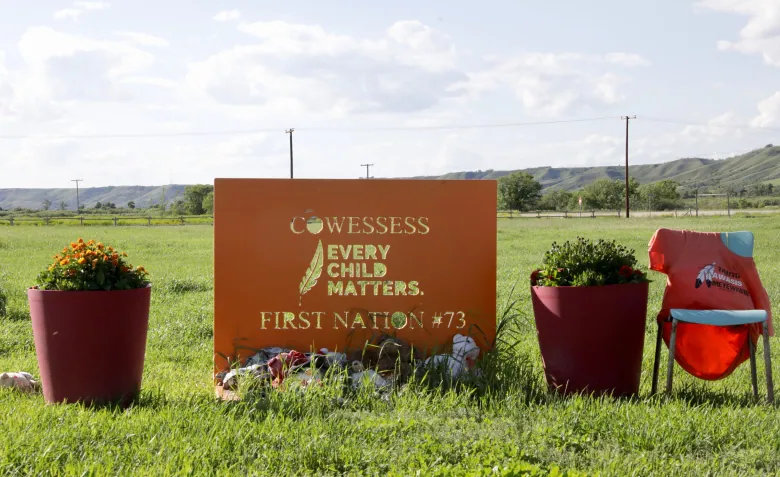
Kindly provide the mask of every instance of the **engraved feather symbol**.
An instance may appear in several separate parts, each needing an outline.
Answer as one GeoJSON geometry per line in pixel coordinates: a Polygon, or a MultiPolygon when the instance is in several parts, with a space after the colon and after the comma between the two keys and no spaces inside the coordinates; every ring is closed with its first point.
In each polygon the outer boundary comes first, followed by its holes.
{"type": "Polygon", "coordinates": [[[299,291],[300,295],[299,300],[299,307],[302,302],[302,296],[305,294],[315,286],[321,274],[323,265],[323,249],[322,242],[319,241],[313,258],[299,286],[299,291]]]}

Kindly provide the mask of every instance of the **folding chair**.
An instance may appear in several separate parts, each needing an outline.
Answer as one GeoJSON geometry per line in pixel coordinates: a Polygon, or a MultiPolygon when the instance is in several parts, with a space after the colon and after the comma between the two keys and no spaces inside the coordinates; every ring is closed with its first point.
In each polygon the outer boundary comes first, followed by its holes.
{"type": "MultiPolygon", "coordinates": [[[[770,403],[774,403],[774,394],[770,352],[769,335],[767,319],[769,314],[764,310],[699,310],[674,308],[670,310],[669,315],[665,320],[658,320],[657,335],[652,382],[652,394],[656,394],[660,360],[663,324],[671,321],[672,327],[669,343],[669,348],[667,368],[666,393],[670,396],[672,389],[673,372],[675,360],[676,333],[679,322],[692,323],[719,326],[734,326],[755,324],[762,323],[763,349],[767,389],[767,398],[770,403]]],[[[751,232],[737,232],[724,235],[724,242],[732,252],[745,257],[752,257],[754,237],[751,232]]],[[[749,343],[751,375],[754,398],[758,400],[757,372],[756,367],[755,346],[752,339],[748,338],[749,343]]]]}

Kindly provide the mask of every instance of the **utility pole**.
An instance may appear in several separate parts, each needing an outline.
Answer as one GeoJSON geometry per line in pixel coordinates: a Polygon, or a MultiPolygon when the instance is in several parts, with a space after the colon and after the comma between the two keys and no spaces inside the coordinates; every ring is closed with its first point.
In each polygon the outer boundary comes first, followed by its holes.
{"type": "Polygon", "coordinates": [[[79,195],[78,193],[79,189],[78,190],[79,182],[84,180],[82,179],[78,179],[74,180],[70,180],[76,183],[77,201],[77,214],[80,210],[79,195]]]}
{"type": "Polygon", "coordinates": [[[290,147],[289,145],[290,151],[290,177],[292,180],[293,176],[293,136],[294,128],[290,128],[290,129],[284,132],[290,135],[290,147]]]}
{"type": "Polygon", "coordinates": [[[361,167],[366,167],[366,179],[369,179],[369,167],[375,165],[373,164],[361,164],[361,167]]]}
{"type": "Polygon", "coordinates": [[[628,166],[629,138],[629,120],[637,118],[635,115],[631,117],[627,116],[622,116],[621,119],[625,119],[626,123],[626,131],[625,154],[625,184],[626,189],[625,192],[626,218],[630,218],[629,189],[629,170],[628,166]]]}

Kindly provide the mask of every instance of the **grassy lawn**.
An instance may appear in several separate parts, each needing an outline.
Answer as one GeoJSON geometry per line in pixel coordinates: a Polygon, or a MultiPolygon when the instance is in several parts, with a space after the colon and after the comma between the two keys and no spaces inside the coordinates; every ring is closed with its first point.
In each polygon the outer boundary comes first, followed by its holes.
{"type": "MultiPolygon", "coordinates": [[[[526,278],[552,242],[578,236],[614,238],[634,248],[643,267],[647,264],[647,243],[655,229],[662,226],[712,231],[750,230],[756,232],[756,259],[776,315],[780,317],[780,217],[704,219],[586,219],[566,220],[508,219],[499,221],[499,309],[517,299],[514,333],[519,342],[512,352],[501,354],[506,371],[493,377],[494,389],[437,390],[417,385],[385,401],[364,393],[344,394],[334,387],[306,393],[279,393],[238,403],[217,403],[211,381],[212,349],[212,228],[208,226],[168,227],[0,227],[0,282],[10,297],[8,317],[0,318],[0,371],[38,372],[25,290],[55,251],[78,236],[109,242],[130,253],[133,264],[143,264],[151,272],[154,286],[142,400],[129,410],[83,408],[79,406],[44,406],[42,395],[25,395],[0,388],[0,474],[7,475],[163,475],[172,474],[239,475],[413,475],[488,475],[495,466],[499,475],[596,475],[766,475],[780,473],[780,415],[775,409],[751,402],[749,366],[745,363],[731,376],[719,382],[699,382],[676,368],[674,397],[649,397],[655,327],[647,327],[640,399],[555,398],[545,391],[526,278]]],[[[648,324],[659,308],[665,278],[653,272],[648,324]]],[[[780,352],[773,339],[774,376],[780,376],[780,352]]],[[[765,395],[762,360],[758,359],[759,391],[765,395]]]]}

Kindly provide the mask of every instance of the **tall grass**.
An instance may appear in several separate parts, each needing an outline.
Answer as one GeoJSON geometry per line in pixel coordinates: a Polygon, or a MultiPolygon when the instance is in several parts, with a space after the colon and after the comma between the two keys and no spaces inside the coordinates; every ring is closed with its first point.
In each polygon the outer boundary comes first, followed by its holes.
{"type": "MultiPolygon", "coordinates": [[[[707,230],[753,230],[756,234],[756,261],[777,315],[780,298],[780,251],[775,244],[780,232],[780,218],[723,219],[579,220],[501,221],[499,227],[498,334],[493,351],[483,354],[478,373],[454,380],[434,371],[412,378],[408,385],[385,395],[370,388],[353,389],[342,379],[327,380],[325,386],[280,391],[246,385],[241,402],[217,402],[211,379],[213,327],[212,227],[89,227],[88,237],[110,242],[131,253],[133,263],[143,264],[155,277],[143,389],[140,401],[128,409],[44,405],[42,397],[0,389],[0,475],[11,475],[449,475],[631,475],[777,475],[780,471],[780,417],[776,408],[752,402],[749,369],[743,365],[732,376],[717,382],[700,382],[677,368],[673,396],[649,396],[655,327],[647,326],[640,397],[633,399],[580,396],[562,397],[546,390],[526,279],[551,243],[564,237],[613,238],[636,249],[641,262],[646,263],[646,242],[658,226],[707,230]]],[[[52,254],[80,230],[73,227],[10,227],[0,229],[0,270],[8,297],[8,316],[0,318],[0,370],[38,372],[25,292],[52,254]]],[[[653,273],[648,318],[650,325],[659,307],[665,278],[653,273]]],[[[772,351],[775,372],[780,355],[776,346],[772,351]]]]}

